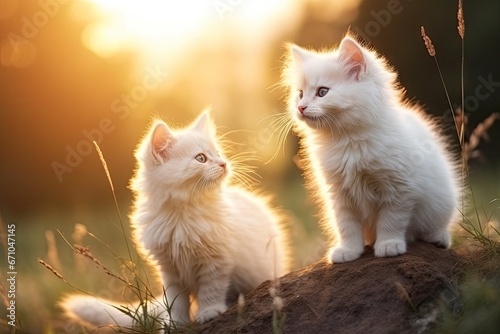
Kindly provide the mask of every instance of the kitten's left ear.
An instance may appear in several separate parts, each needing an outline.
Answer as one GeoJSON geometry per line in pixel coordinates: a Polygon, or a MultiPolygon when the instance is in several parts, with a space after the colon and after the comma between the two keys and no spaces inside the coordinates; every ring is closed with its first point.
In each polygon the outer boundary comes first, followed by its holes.
{"type": "Polygon", "coordinates": [[[363,54],[362,48],[356,41],[349,37],[345,37],[342,41],[339,48],[339,52],[343,60],[347,63],[348,67],[348,71],[349,75],[359,81],[359,75],[366,70],[366,63],[363,54]]]}
{"type": "Polygon", "coordinates": [[[165,123],[161,121],[157,121],[153,128],[152,133],[151,143],[152,145],[151,152],[154,158],[159,162],[164,162],[168,160],[169,156],[169,150],[174,142],[174,137],[172,133],[168,127],[165,123]]]}

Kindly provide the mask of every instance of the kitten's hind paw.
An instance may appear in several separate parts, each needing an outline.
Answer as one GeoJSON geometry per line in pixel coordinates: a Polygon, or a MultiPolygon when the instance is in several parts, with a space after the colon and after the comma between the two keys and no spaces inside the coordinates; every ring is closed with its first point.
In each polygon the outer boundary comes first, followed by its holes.
{"type": "Polygon", "coordinates": [[[403,240],[399,240],[387,240],[380,243],[376,242],[374,247],[375,257],[392,257],[400,255],[406,253],[406,242],[403,240]]]}
{"type": "Polygon", "coordinates": [[[224,304],[216,304],[205,308],[205,309],[199,311],[196,317],[196,321],[200,324],[202,324],[214,318],[223,313],[227,310],[227,306],[224,304]]]}
{"type": "Polygon", "coordinates": [[[357,251],[352,249],[339,246],[337,246],[332,248],[329,252],[328,257],[331,263],[342,263],[349,262],[355,260],[361,256],[362,252],[363,251],[357,251]]]}

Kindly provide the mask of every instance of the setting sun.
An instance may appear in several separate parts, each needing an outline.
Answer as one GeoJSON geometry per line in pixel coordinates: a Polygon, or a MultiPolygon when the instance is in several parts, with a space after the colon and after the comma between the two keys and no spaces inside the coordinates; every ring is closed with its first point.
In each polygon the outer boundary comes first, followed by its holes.
{"type": "Polygon", "coordinates": [[[208,3],[192,0],[169,2],[151,0],[141,1],[127,0],[123,1],[109,0],[92,0],[97,11],[103,15],[103,19],[89,26],[84,33],[83,38],[84,43],[89,49],[102,56],[109,56],[119,49],[137,47],[149,52],[161,52],[183,44],[199,31],[209,18],[210,8],[208,3]]]}
{"type": "Polygon", "coordinates": [[[250,29],[258,29],[265,23],[271,21],[279,12],[283,13],[287,3],[283,0],[260,0],[248,2],[223,0],[205,1],[190,0],[171,2],[152,0],[141,1],[129,0],[120,1],[114,0],[91,0],[94,12],[102,18],[87,26],[81,37],[85,46],[102,57],[109,57],[120,51],[132,49],[141,53],[148,58],[159,57],[177,52],[208,28],[225,24],[233,29],[235,25],[241,28],[245,26],[250,29]]]}

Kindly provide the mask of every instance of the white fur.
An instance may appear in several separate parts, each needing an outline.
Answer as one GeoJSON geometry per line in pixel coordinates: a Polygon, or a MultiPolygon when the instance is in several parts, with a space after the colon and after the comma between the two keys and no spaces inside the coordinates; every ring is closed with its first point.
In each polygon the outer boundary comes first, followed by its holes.
{"type": "MultiPolygon", "coordinates": [[[[229,302],[235,301],[239,293],[245,293],[264,281],[279,277],[287,272],[287,249],[277,213],[271,209],[264,199],[227,183],[229,168],[216,143],[214,126],[205,112],[190,128],[174,131],[161,121],[156,121],[136,151],[138,167],[130,186],[135,191],[135,206],[131,219],[134,228],[136,241],[158,266],[171,310],[171,320],[182,324],[190,321],[190,296],[199,307],[194,319],[201,324],[224,312],[229,302]],[[203,153],[207,161],[201,162],[195,158],[203,153]]],[[[131,320],[120,316],[108,305],[88,297],[72,297],[62,304],[70,312],[95,325],[112,324],[116,322],[123,326],[132,326],[131,320]],[[83,310],[87,307],[98,311],[96,318],[84,317],[83,310]]],[[[158,309],[153,312],[165,311],[158,309]]]]}
{"type": "Polygon", "coordinates": [[[435,123],[418,108],[402,101],[402,92],[397,88],[396,75],[376,53],[361,46],[347,35],[337,50],[322,52],[307,51],[295,45],[291,46],[289,60],[284,72],[284,82],[290,89],[289,110],[307,156],[306,168],[312,176],[313,184],[325,206],[324,213],[328,228],[335,233],[337,241],[329,253],[329,259],[335,263],[351,261],[361,256],[365,244],[374,244],[375,255],[379,257],[395,256],[406,253],[406,243],[418,239],[445,247],[450,247],[449,228],[457,213],[459,193],[457,169],[443,137],[439,132],[435,123]],[[318,96],[318,87],[325,87],[330,90],[322,97],[318,96]]]}

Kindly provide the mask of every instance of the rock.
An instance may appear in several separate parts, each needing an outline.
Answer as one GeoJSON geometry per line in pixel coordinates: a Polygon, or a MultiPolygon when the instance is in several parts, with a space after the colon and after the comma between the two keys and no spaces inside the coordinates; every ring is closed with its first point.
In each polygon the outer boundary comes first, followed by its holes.
{"type": "MultiPolygon", "coordinates": [[[[368,248],[360,259],[344,264],[332,264],[322,261],[289,274],[281,278],[277,287],[277,295],[282,299],[283,305],[280,316],[282,320],[280,327],[282,333],[421,333],[431,332],[445,305],[455,307],[461,302],[455,284],[460,273],[459,258],[453,251],[443,249],[427,243],[415,243],[410,245],[406,254],[391,258],[378,258],[374,257],[372,248],[368,248]]],[[[238,309],[238,305],[233,305],[228,311],[208,323],[194,328],[197,333],[273,333],[273,299],[269,292],[274,283],[267,281],[245,296],[245,307],[238,309]]]]}

